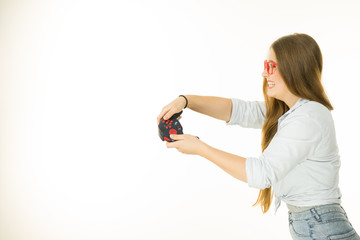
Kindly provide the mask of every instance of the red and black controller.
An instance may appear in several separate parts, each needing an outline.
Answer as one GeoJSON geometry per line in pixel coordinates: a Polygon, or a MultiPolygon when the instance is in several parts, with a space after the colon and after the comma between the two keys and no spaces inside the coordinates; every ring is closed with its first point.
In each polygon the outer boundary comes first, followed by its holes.
{"type": "Polygon", "coordinates": [[[160,137],[162,141],[166,141],[171,142],[176,141],[170,138],[171,133],[172,134],[183,134],[183,129],[180,123],[177,119],[182,113],[182,110],[181,112],[174,114],[171,118],[167,120],[161,119],[159,125],[158,124],[159,137],[160,137]]]}

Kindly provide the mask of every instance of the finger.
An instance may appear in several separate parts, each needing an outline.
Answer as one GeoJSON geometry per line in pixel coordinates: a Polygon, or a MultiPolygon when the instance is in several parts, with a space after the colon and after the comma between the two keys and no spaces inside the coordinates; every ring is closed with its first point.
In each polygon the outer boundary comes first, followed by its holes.
{"type": "Polygon", "coordinates": [[[176,142],[166,142],[166,147],[169,148],[177,148],[178,147],[178,143],[176,142]]]}
{"type": "Polygon", "coordinates": [[[164,117],[164,120],[167,120],[173,116],[176,112],[176,110],[172,109],[171,109],[164,115],[163,119],[164,117]]]}
{"type": "Polygon", "coordinates": [[[170,137],[171,139],[176,140],[184,140],[185,139],[185,135],[183,134],[171,134],[170,137]]]}
{"type": "Polygon", "coordinates": [[[165,114],[169,111],[169,108],[168,107],[164,107],[159,115],[158,114],[157,121],[159,125],[161,118],[163,118],[165,114]]]}

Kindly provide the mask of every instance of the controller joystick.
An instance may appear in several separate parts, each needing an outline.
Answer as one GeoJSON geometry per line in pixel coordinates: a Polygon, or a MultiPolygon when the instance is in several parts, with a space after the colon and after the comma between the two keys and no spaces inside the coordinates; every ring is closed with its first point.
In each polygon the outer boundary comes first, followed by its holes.
{"type": "Polygon", "coordinates": [[[171,118],[167,120],[161,119],[159,125],[158,124],[159,137],[160,137],[162,141],[166,141],[171,142],[176,141],[170,138],[171,133],[172,134],[183,134],[183,129],[180,123],[177,119],[182,113],[182,110],[181,112],[174,114],[171,118]]]}

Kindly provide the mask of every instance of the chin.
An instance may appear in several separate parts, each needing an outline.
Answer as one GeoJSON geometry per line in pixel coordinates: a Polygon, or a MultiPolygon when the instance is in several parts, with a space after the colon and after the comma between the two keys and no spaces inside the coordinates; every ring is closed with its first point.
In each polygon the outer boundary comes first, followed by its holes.
{"type": "Polygon", "coordinates": [[[271,97],[275,98],[275,95],[272,91],[268,90],[267,93],[268,96],[271,97]]]}
{"type": "Polygon", "coordinates": [[[271,94],[268,90],[268,95],[267,93],[268,97],[274,98],[278,100],[282,101],[276,94],[272,93],[271,94]]]}

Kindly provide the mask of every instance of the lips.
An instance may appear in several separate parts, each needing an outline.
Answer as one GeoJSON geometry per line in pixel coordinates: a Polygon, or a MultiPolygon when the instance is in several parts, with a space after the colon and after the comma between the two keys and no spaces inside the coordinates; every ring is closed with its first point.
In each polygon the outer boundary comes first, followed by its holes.
{"type": "Polygon", "coordinates": [[[272,89],[275,85],[275,83],[271,81],[267,81],[268,83],[268,89],[272,89]]]}

